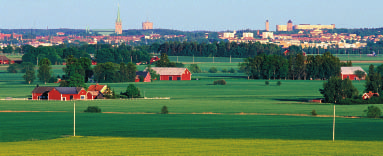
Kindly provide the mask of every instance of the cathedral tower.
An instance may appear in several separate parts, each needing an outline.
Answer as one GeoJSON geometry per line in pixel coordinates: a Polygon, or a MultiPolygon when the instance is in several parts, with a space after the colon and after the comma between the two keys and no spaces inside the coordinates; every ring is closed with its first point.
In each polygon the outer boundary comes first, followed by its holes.
{"type": "Polygon", "coordinates": [[[122,34],[122,23],[120,18],[120,14],[119,7],[118,5],[118,10],[117,17],[115,25],[115,33],[119,35],[122,34]]]}

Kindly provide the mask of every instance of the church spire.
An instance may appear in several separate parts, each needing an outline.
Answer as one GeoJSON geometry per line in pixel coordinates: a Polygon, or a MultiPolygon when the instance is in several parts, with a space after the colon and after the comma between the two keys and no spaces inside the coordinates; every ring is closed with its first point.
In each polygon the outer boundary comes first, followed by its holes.
{"type": "Polygon", "coordinates": [[[118,5],[118,9],[116,22],[122,23],[121,22],[120,15],[119,4],[118,5]]]}

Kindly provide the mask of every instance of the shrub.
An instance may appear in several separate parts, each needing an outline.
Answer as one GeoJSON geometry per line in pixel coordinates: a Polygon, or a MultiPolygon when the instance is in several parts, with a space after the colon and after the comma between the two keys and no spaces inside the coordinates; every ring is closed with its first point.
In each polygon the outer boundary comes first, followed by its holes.
{"type": "Polygon", "coordinates": [[[161,114],[168,114],[168,110],[166,106],[163,106],[161,110],[161,114]]]}
{"type": "Polygon", "coordinates": [[[217,68],[215,67],[211,67],[209,70],[210,73],[217,73],[217,68]]]}
{"type": "Polygon", "coordinates": [[[223,70],[222,68],[222,73],[227,73],[228,71],[225,67],[223,70]]]}
{"type": "Polygon", "coordinates": [[[277,84],[279,86],[281,86],[281,81],[278,81],[277,84]]]}
{"type": "Polygon", "coordinates": [[[193,73],[201,73],[202,72],[200,68],[199,68],[197,64],[191,64],[189,68],[189,70],[193,73]]]}
{"type": "Polygon", "coordinates": [[[17,72],[18,69],[18,65],[16,64],[10,64],[8,68],[7,69],[8,72],[11,73],[17,73],[18,71],[17,72]]]}
{"type": "Polygon", "coordinates": [[[379,108],[375,106],[370,106],[369,105],[368,110],[364,110],[367,111],[367,117],[370,118],[380,118],[382,112],[381,112],[380,108],[379,108]]]}
{"type": "Polygon", "coordinates": [[[269,85],[269,81],[265,81],[265,85],[269,86],[267,85],[269,85]]]}
{"type": "Polygon", "coordinates": [[[226,85],[226,81],[223,79],[219,80],[217,80],[212,83],[215,85],[226,85]]]}
{"type": "Polygon", "coordinates": [[[86,110],[84,110],[84,112],[95,113],[101,113],[101,109],[97,106],[88,106],[86,110]]]}
{"type": "Polygon", "coordinates": [[[315,109],[314,108],[311,112],[312,115],[314,116],[318,115],[315,109]]]}
{"type": "Polygon", "coordinates": [[[228,71],[231,73],[236,73],[236,70],[233,68],[232,68],[228,71]]]}

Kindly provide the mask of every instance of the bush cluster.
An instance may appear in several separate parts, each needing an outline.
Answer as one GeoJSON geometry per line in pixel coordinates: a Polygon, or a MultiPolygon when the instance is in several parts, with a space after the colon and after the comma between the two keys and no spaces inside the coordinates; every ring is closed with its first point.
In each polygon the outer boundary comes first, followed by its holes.
{"type": "Polygon", "coordinates": [[[265,81],[265,85],[269,85],[269,81],[265,81]]]}
{"type": "Polygon", "coordinates": [[[209,69],[209,73],[217,73],[217,68],[216,67],[212,67],[209,69]]]}
{"type": "Polygon", "coordinates": [[[226,85],[226,81],[223,79],[219,80],[217,80],[212,83],[215,85],[226,85]]]}
{"type": "Polygon", "coordinates": [[[101,113],[101,109],[97,106],[88,106],[86,110],[84,110],[84,112],[95,113],[101,113]]]}
{"type": "Polygon", "coordinates": [[[369,105],[368,110],[364,110],[367,111],[367,117],[370,118],[380,118],[380,117],[382,113],[380,109],[381,108],[379,108],[375,106],[370,106],[369,105]]]}
{"type": "Polygon", "coordinates": [[[363,100],[362,97],[356,97],[352,98],[344,99],[340,100],[338,104],[342,105],[346,105],[363,104],[382,104],[383,102],[383,97],[371,97],[371,98],[367,100],[363,100]]]}

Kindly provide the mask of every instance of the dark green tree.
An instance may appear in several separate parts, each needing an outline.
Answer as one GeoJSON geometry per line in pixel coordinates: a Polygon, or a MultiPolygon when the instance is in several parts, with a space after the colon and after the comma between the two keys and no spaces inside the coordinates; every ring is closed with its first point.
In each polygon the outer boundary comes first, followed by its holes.
{"type": "Polygon", "coordinates": [[[36,79],[35,72],[34,68],[27,68],[23,77],[26,83],[30,84],[33,83],[34,80],[36,79]]]}
{"type": "Polygon", "coordinates": [[[367,113],[367,117],[370,118],[380,118],[382,112],[381,111],[379,107],[375,106],[369,106],[367,110],[366,109],[367,113]]]}
{"type": "Polygon", "coordinates": [[[126,70],[127,68],[127,78],[128,82],[133,82],[135,81],[136,73],[136,69],[137,71],[136,66],[136,65],[130,62],[127,64],[126,70]]]}
{"type": "Polygon", "coordinates": [[[38,76],[39,80],[44,82],[46,85],[46,81],[47,83],[51,77],[51,65],[50,67],[51,63],[50,60],[46,58],[45,58],[40,61],[39,60],[39,65],[38,76]]]}
{"type": "Polygon", "coordinates": [[[19,67],[18,68],[18,64],[10,64],[7,69],[8,73],[16,73],[19,71],[17,71],[19,67]]]}
{"type": "Polygon", "coordinates": [[[135,98],[140,97],[140,92],[138,88],[133,84],[129,84],[127,88],[125,93],[122,93],[125,95],[129,98],[135,98]]]}
{"type": "Polygon", "coordinates": [[[357,69],[354,73],[359,79],[359,81],[366,75],[364,71],[358,70],[357,69]]]}
{"type": "Polygon", "coordinates": [[[324,97],[326,102],[329,103],[339,103],[341,100],[358,96],[358,91],[352,84],[351,80],[347,79],[343,80],[341,78],[337,77],[331,77],[328,81],[323,84],[323,89],[318,90],[320,91],[320,92],[324,97]]]}
{"type": "Polygon", "coordinates": [[[85,86],[84,78],[83,76],[77,73],[73,75],[67,80],[68,82],[68,86],[65,87],[80,87],[87,88],[86,84],[85,86]]]}
{"type": "Polygon", "coordinates": [[[200,73],[201,71],[201,70],[198,66],[197,64],[191,64],[189,68],[190,72],[195,73],[200,73]]]}

